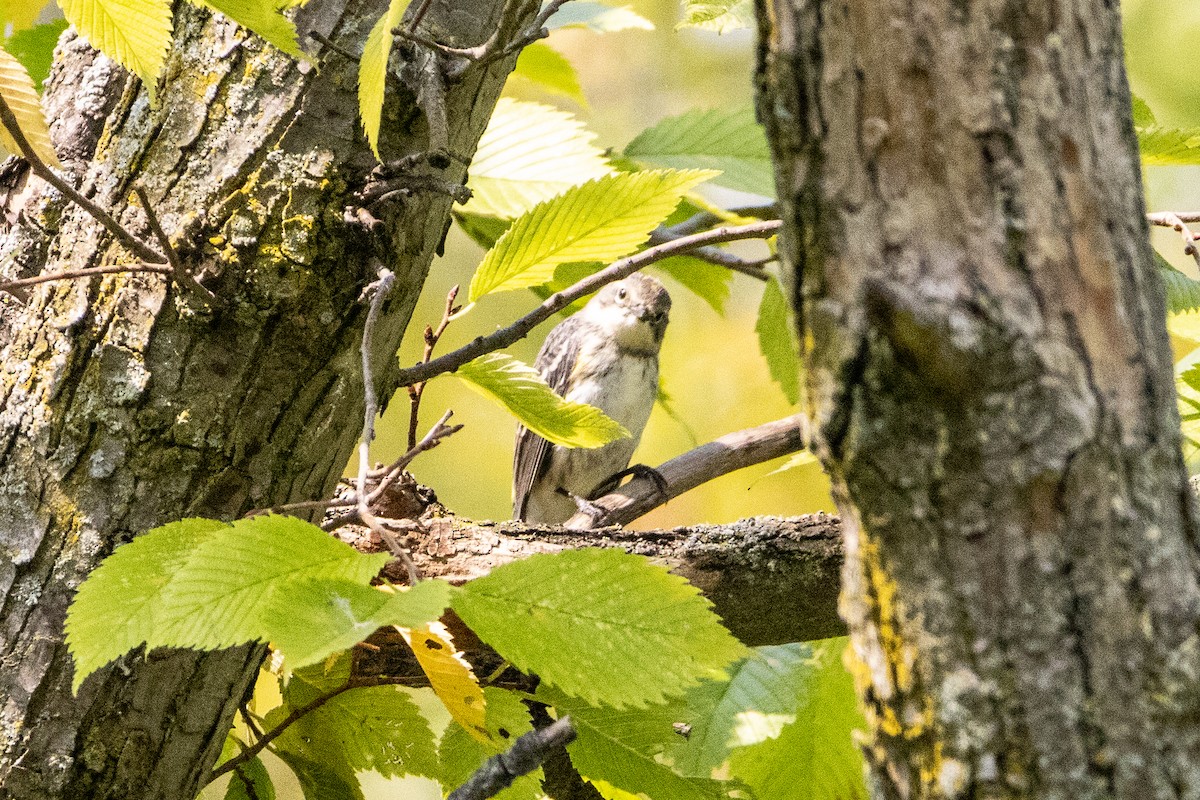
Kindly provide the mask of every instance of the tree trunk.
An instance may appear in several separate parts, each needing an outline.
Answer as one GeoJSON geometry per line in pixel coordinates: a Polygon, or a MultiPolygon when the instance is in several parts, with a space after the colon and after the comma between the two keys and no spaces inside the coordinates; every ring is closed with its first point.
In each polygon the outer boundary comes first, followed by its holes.
{"type": "MultiPolygon", "coordinates": [[[[332,491],[358,436],[363,408],[359,352],[365,309],[357,300],[379,260],[398,275],[374,335],[376,372],[382,397],[390,392],[398,345],[446,225],[451,199],[443,192],[418,191],[370,209],[380,224],[371,228],[352,212],[375,161],[360,132],[355,93],[357,63],[327,50],[316,69],[284,56],[219,16],[180,3],[165,80],[156,97],[77,39],[64,39],[46,98],[58,150],[84,192],[151,241],[142,210],[128,201],[132,187],[143,184],[186,264],[219,298],[209,309],[154,274],[126,274],[37,286],[24,306],[6,298],[0,308],[4,365],[0,396],[0,796],[19,798],[190,798],[219,751],[232,714],[257,668],[261,650],[249,647],[207,655],[177,652],[133,658],[86,681],[78,697],[71,696],[72,664],[63,642],[63,617],[75,587],[112,548],[151,527],[189,515],[233,519],[252,508],[326,496],[332,491]]],[[[0,272],[6,278],[133,260],[85,214],[32,177],[10,174],[0,272]]],[[[510,59],[468,71],[447,93],[448,150],[469,157],[511,66],[510,59]]],[[[314,29],[354,54],[384,7],[382,0],[311,0],[297,19],[303,46],[314,29]]],[[[423,23],[452,45],[469,46],[486,40],[498,23],[501,3],[435,2],[423,23]]],[[[396,82],[389,87],[383,138],[385,160],[429,150],[430,133],[412,93],[396,82]]],[[[461,184],[466,169],[456,158],[445,168],[418,159],[410,171],[461,184]]]]}
{"type": "Polygon", "coordinates": [[[819,454],[833,478],[845,534],[843,613],[851,630],[857,677],[872,729],[867,755],[879,797],[1195,797],[1200,795],[1200,660],[1197,525],[1181,454],[1163,296],[1149,249],[1116,4],[1099,0],[1059,3],[826,0],[775,0],[760,5],[760,112],[775,153],[793,301],[803,334],[808,402],[819,454]]]}

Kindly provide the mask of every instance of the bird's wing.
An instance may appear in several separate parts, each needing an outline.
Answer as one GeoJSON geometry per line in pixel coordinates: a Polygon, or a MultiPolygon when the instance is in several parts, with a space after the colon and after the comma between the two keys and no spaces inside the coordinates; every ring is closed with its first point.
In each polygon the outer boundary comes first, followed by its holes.
{"type": "MultiPolygon", "coordinates": [[[[566,393],[569,379],[577,361],[579,337],[577,333],[582,321],[576,316],[572,316],[551,331],[541,349],[535,363],[535,367],[553,391],[561,396],[566,393]]],[[[514,518],[518,520],[524,519],[529,494],[534,484],[548,469],[551,444],[545,439],[518,424],[516,435],[513,476],[514,518]]]]}

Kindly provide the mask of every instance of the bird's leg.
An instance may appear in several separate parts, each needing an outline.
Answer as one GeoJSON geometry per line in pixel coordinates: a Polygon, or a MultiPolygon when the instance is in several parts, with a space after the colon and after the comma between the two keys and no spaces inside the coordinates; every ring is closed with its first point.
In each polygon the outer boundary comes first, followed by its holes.
{"type": "Polygon", "coordinates": [[[668,482],[656,469],[643,464],[635,464],[605,479],[590,495],[590,499],[595,499],[616,489],[623,478],[630,476],[650,480],[654,484],[658,494],[663,500],[667,499],[668,482]]]}
{"type": "Polygon", "coordinates": [[[604,517],[607,512],[603,509],[589,500],[581,496],[577,495],[562,487],[558,487],[555,492],[574,501],[578,511],[590,517],[593,522],[604,517]]]}

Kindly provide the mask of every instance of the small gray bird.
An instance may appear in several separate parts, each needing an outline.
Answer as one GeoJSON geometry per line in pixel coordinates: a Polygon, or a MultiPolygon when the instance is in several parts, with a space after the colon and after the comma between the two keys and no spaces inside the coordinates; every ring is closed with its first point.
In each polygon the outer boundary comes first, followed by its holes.
{"type": "Polygon", "coordinates": [[[651,277],[637,273],[603,288],[581,310],[551,330],[534,365],[553,390],[567,400],[593,405],[624,426],[632,435],[595,449],[570,448],[554,445],[520,425],[517,430],[514,463],[514,519],[547,524],[562,523],[575,514],[581,504],[625,470],[638,443],[654,403],[658,386],[658,357],[672,301],[662,283],[651,277]]]}

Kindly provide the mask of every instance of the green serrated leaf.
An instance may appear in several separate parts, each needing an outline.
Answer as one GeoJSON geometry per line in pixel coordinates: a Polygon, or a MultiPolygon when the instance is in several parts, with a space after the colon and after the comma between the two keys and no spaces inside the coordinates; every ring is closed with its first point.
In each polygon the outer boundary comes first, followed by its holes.
{"type": "Polygon", "coordinates": [[[730,284],[732,277],[732,271],[701,259],[685,255],[668,258],[658,262],[653,266],[662,270],[706,302],[718,314],[724,316],[726,302],[730,295],[730,284]]]}
{"type": "Polygon", "coordinates": [[[391,32],[400,22],[411,0],[390,0],[388,9],[372,28],[365,42],[359,65],[358,81],[359,85],[358,93],[360,117],[368,142],[374,154],[379,158],[379,136],[386,85],[388,64],[394,38],[391,32]]]}
{"type": "Polygon", "coordinates": [[[42,91],[42,86],[49,73],[53,57],[53,52],[60,34],[67,28],[68,24],[64,19],[60,19],[13,33],[4,43],[4,48],[26,68],[38,92],[42,91]]]}
{"type": "Polygon", "coordinates": [[[671,213],[685,192],[697,184],[714,176],[716,172],[701,170],[660,170],[609,175],[567,190],[564,194],[539,204],[518,218],[486,256],[473,277],[470,288],[470,301],[474,302],[489,292],[530,287],[544,283],[552,277],[557,265],[575,262],[601,262],[627,255],[643,243],[654,228],[671,213]]]}
{"type": "Polygon", "coordinates": [[[455,218],[463,232],[477,244],[486,250],[491,249],[499,238],[511,225],[511,221],[492,217],[460,213],[457,209],[454,213],[455,218]]]}
{"type": "Polygon", "coordinates": [[[262,613],[274,592],[287,591],[287,583],[308,579],[338,579],[366,583],[390,560],[387,554],[363,555],[310,523],[291,517],[264,515],[236,521],[230,529],[199,543],[163,593],[156,635],[149,645],[216,649],[270,637],[270,623],[262,613]]]}
{"type": "Polygon", "coordinates": [[[724,668],[746,651],[727,631],[695,587],[645,559],[612,550],[585,549],[529,558],[494,569],[488,576],[468,583],[452,604],[455,610],[477,635],[518,668],[532,672],[569,695],[618,707],[642,707],[680,693],[704,679],[724,677],[724,668]]]}
{"type": "Polygon", "coordinates": [[[307,56],[299,46],[294,25],[282,13],[282,9],[276,7],[276,3],[260,0],[202,0],[202,4],[213,8],[260,37],[281,51],[298,59],[307,60],[307,56]]]}
{"type": "Polygon", "coordinates": [[[264,764],[257,756],[240,765],[230,774],[229,781],[223,800],[275,800],[276,794],[274,785],[264,764]]]}
{"type": "Polygon", "coordinates": [[[762,299],[755,329],[758,336],[761,350],[767,362],[771,376],[780,386],[789,403],[796,405],[799,401],[799,366],[798,347],[793,329],[790,323],[788,307],[778,280],[771,278],[767,282],[762,299]]]}
{"type": "Polygon", "coordinates": [[[680,720],[680,706],[658,705],[643,709],[625,710],[591,706],[557,692],[539,687],[538,698],[555,708],[559,717],[569,715],[577,733],[576,740],[567,747],[573,766],[589,781],[602,782],[632,795],[667,800],[713,800],[727,796],[729,786],[709,778],[682,775],[660,757],[680,738],[673,725],[680,720]]]}
{"type": "Polygon", "coordinates": [[[306,800],[365,800],[356,774],[337,762],[323,763],[301,757],[281,748],[277,754],[287,765],[295,775],[306,800]]]}
{"type": "Polygon", "coordinates": [[[561,6],[549,20],[547,26],[551,30],[566,28],[585,28],[598,33],[607,33],[630,29],[654,30],[655,26],[652,22],[634,11],[630,5],[616,7],[597,2],[589,2],[585,0],[576,0],[561,6]]]}
{"type": "Polygon", "coordinates": [[[750,107],[727,109],[695,110],[663,120],[639,134],[625,149],[624,155],[646,165],[681,169],[696,168],[721,170],[721,174],[711,180],[715,184],[768,197],[775,195],[774,175],[766,138],[750,107]]]}
{"type": "Polygon", "coordinates": [[[800,800],[863,800],[867,798],[861,752],[853,740],[852,730],[866,730],[866,724],[859,710],[851,676],[842,665],[842,656],[848,640],[844,637],[813,643],[814,661],[800,690],[805,700],[796,711],[796,721],[784,727],[778,737],[735,750],[730,762],[732,774],[743,781],[761,798],[786,797],[800,800]]]}
{"type": "Polygon", "coordinates": [[[226,524],[218,521],[192,518],[161,526],[116,549],[81,585],[68,611],[65,624],[67,643],[75,663],[75,673],[72,687],[75,692],[87,676],[109,662],[146,642],[157,639],[162,620],[162,600],[172,578],[200,545],[229,530],[226,524]]]}
{"type": "Polygon", "coordinates": [[[1152,251],[1160,278],[1162,279],[1166,294],[1168,312],[1172,314],[1185,313],[1200,310],[1200,282],[1178,270],[1156,251],[1152,251]]]}
{"type": "Polygon", "coordinates": [[[142,80],[151,94],[155,92],[157,82],[172,36],[172,4],[170,0],[60,0],[60,6],[67,21],[72,24],[91,45],[130,70],[142,80]]]}
{"type": "Polygon", "coordinates": [[[1142,163],[1147,166],[1183,166],[1200,164],[1200,128],[1174,129],[1154,125],[1136,129],[1142,163]]]}
{"type": "Polygon", "coordinates": [[[1132,114],[1135,127],[1148,127],[1156,124],[1155,116],[1147,104],[1139,96],[1131,95],[1132,107],[1132,114]]]}
{"type": "Polygon", "coordinates": [[[683,4],[685,19],[678,24],[677,28],[691,27],[723,34],[731,31],[752,28],[757,24],[753,0],[718,0],[706,2],[695,2],[684,0],[683,4]]]}
{"type": "MultiPolygon", "coordinates": [[[[516,694],[496,687],[485,687],[486,726],[490,735],[485,741],[472,736],[457,722],[451,722],[443,735],[439,748],[440,779],[446,794],[462,785],[487,759],[504,751],[519,737],[533,729],[528,710],[516,694]]],[[[539,769],[519,778],[508,788],[496,795],[499,800],[535,800],[542,797],[540,782],[544,773],[539,769]]]]}
{"type": "Polygon", "coordinates": [[[579,184],[608,175],[612,172],[601,150],[591,143],[596,136],[571,114],[541,104],[501,98],[481,139],[471,166],[468,185],[474,195],[463,209],[464,213],[511,219],[579,184]]]}
{"type": "Polygon", "coordinates": [[[533,367],[503,353],[492,353],[480,357],[459,368],[455,374],[484,395],[499,402],[511,411],[525,427],[553,443],[569,447],[596,448],[630,435],[626,429],[593,406],[565,400],[555,394],[533,367]]]}
{"type": "MultiPolygon", "coordinates": [[[[434,736],[428,722],[406,690],[395,686],[376,686],[351,689],[339,694],[301,717],[276,740],[275,749],[307,761],[345,768],[349,773],[375,771],[388,778],[406,775],[437,777],[437,759],[434,736]]],[[[269,725],[286,716],[294,707],[288,706],[269,712],[267,720],[269,725]]]]}
{"type": "MultiPolygon", "coordinates": [[[[49,131],[33,81],[23,65],[9,53],[0,48],[0,94],[15,118],[21,134],[39,158],[50,166],[62,168],[50,139],[49,131]]],[[[22,155],[15,138],[0,124],[0,145],[11,154],[22,155]]]]}
{"type": "Polygon", "coordinates": [[[416,627],[438,619],[449,604],[453,587],[441,580],[426,580],[409,589],[392,593],[359,583],[339,579],[311,578],[283,583],[269,596],[262,614],[267,636],[292,669],[321,661],[334,652],[348,648],[367,638],[379,628],[389,625],[416,627]]]}
{"type": "Polygon", "coordinates": [[[552,93],[567,97],[587,110],[588,104],[574,68],[567,58],[544,42],[534,42],[522,50],[512,75],[529,81],[552,93]]]}
{"type": "Polygon", "coordinates": [[[686,722],[691,726],[689,738],[677,737],[668,748],[671,760],[682,774],[708,778],[724,764],[733,748],[753,745],[779,736],[783,727],[795,721],[797,710],[803,701],[812,672],[819,664],[810,645],[803,643],[756,648],[753,655],[731,669],[730,680],[721,682],[705,682],[688,693],[686,722]]]}

